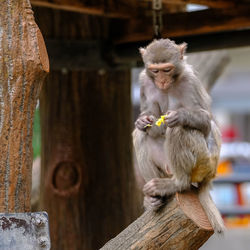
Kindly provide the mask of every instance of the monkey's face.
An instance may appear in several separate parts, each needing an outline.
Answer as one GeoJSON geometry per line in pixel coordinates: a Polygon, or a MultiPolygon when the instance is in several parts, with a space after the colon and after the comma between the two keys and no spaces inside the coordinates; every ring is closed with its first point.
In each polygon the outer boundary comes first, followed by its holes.
{"type": "Polygon", "coordinates": [[[175,67],[173,64],[169,63],[160,63],[158,64],[151,64],[148,66],[148,70],[150,73],[150,74],[153,79],[155,84],[159,89],[164,90],[170,89],[169,88],[174,81],[174,75],[175,67]]]}

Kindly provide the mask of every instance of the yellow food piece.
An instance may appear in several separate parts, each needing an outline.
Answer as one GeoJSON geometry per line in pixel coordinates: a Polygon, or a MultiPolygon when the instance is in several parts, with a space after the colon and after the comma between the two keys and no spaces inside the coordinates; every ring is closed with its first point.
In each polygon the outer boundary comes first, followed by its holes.
{"type": "MultiPolygon", "coordinates": [[[[166,122],[165,121],[165,117],[166,119],[167,115],[163,115],[155,122],[155,126],[156,124],[159,128],[161,125],[161,124],[165,124],[166,122]]],[[[152,125],[150,124],[148,124],[143,128],[152,127],[152,125]]]]}
{"type": "Polygon", "coordinates": [[[156,124],[159,128],[161,125],[161,124],[165,124],[166,122],[165,121],[165,117],[166,119],[167,115],[164,115],[160,117],[155,123],[155,126],[156,124]]]}

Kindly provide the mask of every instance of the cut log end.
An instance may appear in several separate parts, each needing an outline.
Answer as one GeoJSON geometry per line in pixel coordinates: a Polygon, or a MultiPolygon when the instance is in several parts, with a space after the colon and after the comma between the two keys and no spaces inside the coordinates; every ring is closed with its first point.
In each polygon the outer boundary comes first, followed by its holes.
{"type": "Polygon", "coordinates": [[[128,227],[117,236],[106,244],[101,250],[122,249],[150,249],[187,250],[195,250],[200,248],[209,238],[213,234],[213,230],[203,209],[199,201],[197,193],[193,190],[189,192],[179,193],[167,202],[166,206],[157,212],[147,211],[128,227]]]}
{"type": "Polygon", "coordinates": [[[198,196],[194,191],[186,191],[188,192],[178,193],[176,195],[176,199],[180,207],[186,216],[192,220],[197,226],[205,230],[212,231],[213,231],[213,229],[204,210],[199,201],[198,196]]]}

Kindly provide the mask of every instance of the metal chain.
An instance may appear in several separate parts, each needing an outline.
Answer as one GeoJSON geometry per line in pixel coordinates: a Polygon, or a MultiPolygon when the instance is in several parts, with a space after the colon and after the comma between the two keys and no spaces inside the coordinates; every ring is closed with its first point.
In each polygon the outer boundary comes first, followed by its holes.
{"type": "Polygon", "coordinates": [[[158,39],[161,38],[162,24],[162,0],[152,0],[152,3],[153,19],[154,37],[158,39]]]}

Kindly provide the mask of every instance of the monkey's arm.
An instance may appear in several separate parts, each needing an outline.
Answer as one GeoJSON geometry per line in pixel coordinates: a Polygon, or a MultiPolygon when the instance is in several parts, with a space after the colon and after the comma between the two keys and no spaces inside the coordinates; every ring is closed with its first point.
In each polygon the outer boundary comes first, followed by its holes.
{"type": "Polygon", "coordinates": [[[205,136],[208,136],[211,130],[211,116],[209,112],[205,110],[200,108],[194,109],[187,109],[183,108],[178,111],[181,113],[182,119],[183,120],[182,122],[184,126],[188,126],[188,127],[200,130],[205,136]]]}
{"type": "Polygon", "coordinates": [[[199,107],[190,109],[186,108],[181,108],[175,111],[168,111],[167,114],[166,121],[169,127],[173,127],[179,125],[188,127],[199,130],[203,133],[205,137],[207,137],[211,130],[211,116],[209,112],[199,107]]]}
{"type": "Polygon", "coordinates": [[[162,135],[165,133],[166,127],[165,125],[159,127],[155,125],[156,120],[159,118],[161,112],[160,111],[159,104],[155,100],[154,93],[152,93],[152,90],[150,84],[152,84],[149,79],[144,76],[144,78],[141,77],[141,81],[143,80],[143,82],[141,82],[140,95],[141,99],[140,108],[141,106],[141,112],[138,118],[135,123],[136,128],[147,133],[149,136],[153,137],[157,137],[162,135]]]}

